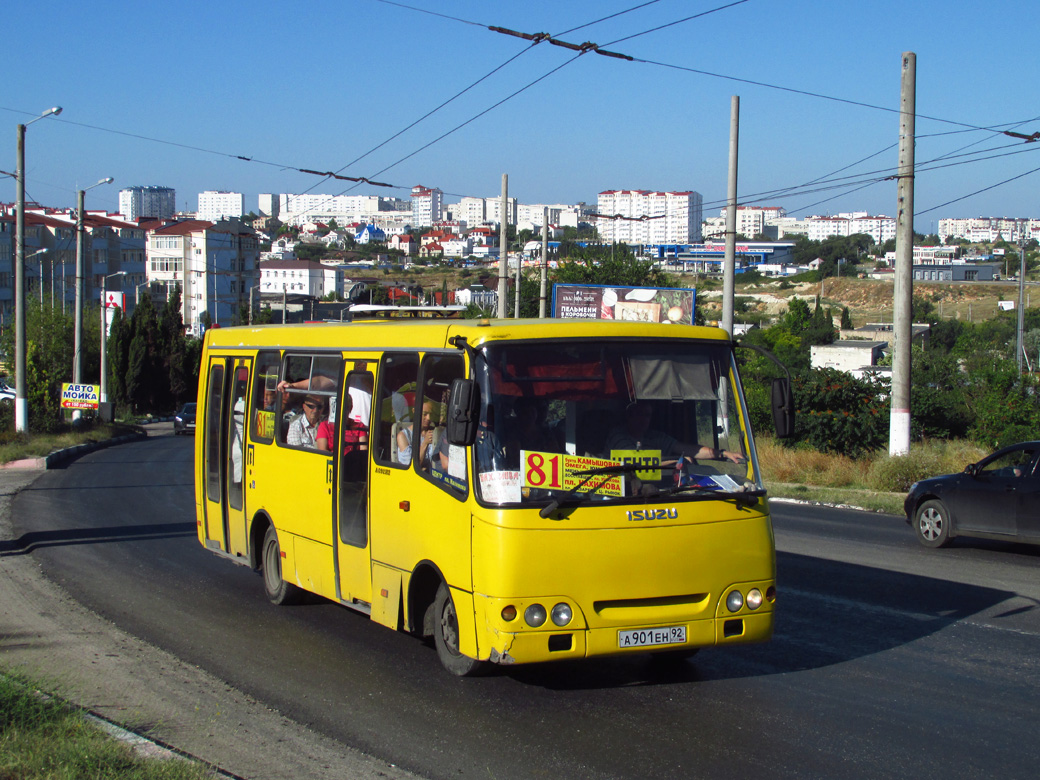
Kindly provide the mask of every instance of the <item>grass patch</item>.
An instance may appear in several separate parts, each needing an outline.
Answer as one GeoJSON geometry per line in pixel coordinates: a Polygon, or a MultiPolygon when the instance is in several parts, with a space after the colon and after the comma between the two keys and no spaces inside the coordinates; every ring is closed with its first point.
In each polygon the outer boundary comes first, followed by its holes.
{"type": "Polygon", "coordinates": [[[885,452],[879,452],[857,459],[835,454],[824,454],[811,449],[789,448],[768,437],[759,437],[756,443],[764,480],[771,496],[848,505],[894,514],[902,514],[903,499],[911,484],[923,478],[962,471],[966,465],[982,458],[988,451],[970,442],[937,440],[912,444],[909,455],[892,457],[885,452]]]}
{"type": "Polygon", "coordinates": [[[114,778],[118,780],[199,780],[214,776],[206,767],[189,761],[148,758],[141,757],[128,746],[112,738],[85,720],[81,711],[35,693],[32,686],[0,675],[0,780],[79,780],[83,778],[114,778]]]}
{"type": "Polygon", "coordinates": [[[10,432],[0,433],[0,464],[28,458],[43,457],[55,451],[85,443],[98,442],[141,431],[137,426],[115,423],[117,424],[100,424],[87,429],[74,430],[53,434],[29,434],[10,432]]]}

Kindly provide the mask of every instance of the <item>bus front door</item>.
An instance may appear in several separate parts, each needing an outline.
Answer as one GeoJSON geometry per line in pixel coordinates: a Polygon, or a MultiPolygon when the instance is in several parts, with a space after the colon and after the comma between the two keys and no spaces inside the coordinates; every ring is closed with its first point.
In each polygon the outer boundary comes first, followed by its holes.
{"type": "Polygon", "coordinates": [[[365,369],[365,363],[359,360],[350,370],[352,361],[347,360],[345,379],[338,403],[340,409],[349,410],[338,422],[340,446],[337,450],[336,479],[337,483],[335,507],[337,532],[336,547],[337,580],[340,600],[359,606],[370,606],[372,597],[371,549],[369,536],[368,487],[370,456],[368,437],[373,380],[373,375],[365,369]]]}

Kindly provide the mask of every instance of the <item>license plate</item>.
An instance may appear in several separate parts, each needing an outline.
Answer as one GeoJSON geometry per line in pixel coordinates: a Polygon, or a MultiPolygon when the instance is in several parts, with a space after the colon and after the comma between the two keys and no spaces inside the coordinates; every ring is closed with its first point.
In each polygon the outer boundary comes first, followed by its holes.
{"type": "Polygon", "coordinates": [[[628,648],[686,643],[686,626],[674,626],[649,629],[618,631],[618,648],[628,648]]]}

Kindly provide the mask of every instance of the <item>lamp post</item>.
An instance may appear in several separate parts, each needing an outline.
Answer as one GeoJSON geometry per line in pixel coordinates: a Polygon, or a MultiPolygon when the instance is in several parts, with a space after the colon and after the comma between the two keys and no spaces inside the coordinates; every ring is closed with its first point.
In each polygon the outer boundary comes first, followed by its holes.
{"type": "MultiPolygon", "coordinates": [[[[75,384],[82,384],[82,342],[83,320],[84,280],[84,228],[83,223],[85,191],[113,181],[113,177],[109,177],[78,191],[76,232],[77,237],[76,246],[75,296],[74,322],[74,355],[73,380],[75,384]]],[[[102,340],[103,345],[105,340],[103,333],[102,340]]]]}
{"type": "Polygon", "coordinates": [[[106,360],[108,328],[108,322],[107,311],[108,307],[107,296],[107,278],[126,275],[126,271],[119,271],[114,273],[103,276],[102,287],[101,325],[100,378],[100,387],[99,400],[101,404],[107,403],[107,364],[106,360]]]}
{"type": "Polygon", "coordinates": [[[42,255],[47,254],[49,250],[46,248],[42,248],[25,257],[26,265],[32,259],[40,255],[39,266],[39,285],[40,307],[42,314],[43,308],[43,272],[42,267],[43,260],[42,255]]]}
{"type": "MultiPolygon", "coordinates": [[[[142,287],[150,286],[151,282],[150,281],[146,281],[142,283],[135,286],[135,309],[140,303],[140,291],[142,287]]],[[[150,295],[150,289],[149,292],[150,295]]]]}
{"type": "Polygon", "coordinates": [[[24,153],[25,131],[28,125],[47,116],[61,114],[61,107],[53,107],[37,117],[24,124],[17,124],[16,189],[16,231],[15,286],[15,317],[16,321],[15,348],[16,355],[15,368],[16,375],[15,426],[18,432],[28,432],[28,409],[26,389],[26,347],[25,306],[26,291],[25,284],[25,222],[24,153]]]}

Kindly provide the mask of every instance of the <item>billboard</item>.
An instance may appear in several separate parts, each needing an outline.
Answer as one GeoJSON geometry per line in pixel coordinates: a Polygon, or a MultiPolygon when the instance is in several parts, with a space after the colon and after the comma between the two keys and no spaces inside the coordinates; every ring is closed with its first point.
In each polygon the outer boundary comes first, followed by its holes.
{"type": "Polygon", "coordinates": [[[99,409],[99,387],[94,385],[62,383],[61,407],[68,409],[99,409]]]}
{"type": "Polygon", "coordinates": [[[693,324],[696,290],[685,288],[655,288],[597,285],[556,284],[553,288],[553,316],[560,318],[607,319],[630,321],[664,323],[693,324]]]}

